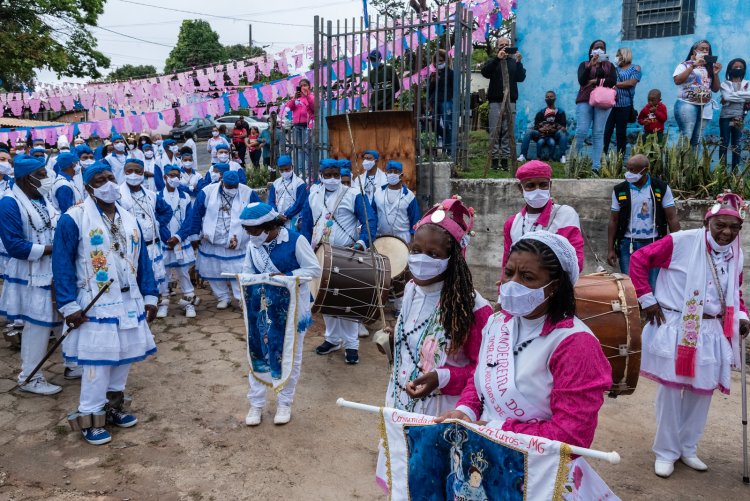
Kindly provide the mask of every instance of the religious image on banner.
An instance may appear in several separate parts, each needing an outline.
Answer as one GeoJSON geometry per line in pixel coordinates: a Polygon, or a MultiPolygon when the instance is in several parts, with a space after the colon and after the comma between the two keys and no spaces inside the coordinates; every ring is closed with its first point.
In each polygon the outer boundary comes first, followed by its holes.
{"type": "Polygon", "coordinates": [[[238,278],[243,296],[242,304],[246,329],[247,353],[252,376],[257,380],[277,390],[281,389],[288,379],[292,369],[295,343],[297,342],[299,287],[299,277],[277,276],[270,277],[266,274],[255,275],[251,274],[238,274],[238,278]]]}
{"type": "Polygon", "coordinates": [[[439,424],[434,423],[434,417],[383,407],[381,431],[386,458],[386,482],[393,501],[409,500],[414,501],[486,501],[505,500],[509,501],[619,499],[582,457],[572,460],[569,446],[563,443],[543,438],[503,431],[493,423],[483,426],[453,419],[439,424]]]}

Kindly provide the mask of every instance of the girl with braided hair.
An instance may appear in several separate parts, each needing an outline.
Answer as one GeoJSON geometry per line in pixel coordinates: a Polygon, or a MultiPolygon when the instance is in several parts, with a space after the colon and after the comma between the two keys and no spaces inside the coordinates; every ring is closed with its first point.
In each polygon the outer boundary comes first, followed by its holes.
{"type": "MultiPolygon", "coordinates": [[[[416,230],[410,245],[409,268],[413,278],[405,287],[402,309],[395,326],[391,331],[394,361],[386,398],[386,406],[433,416],[454,408],[462,391],[473,375],[481,343],[481,332],[492,312],[490,304],[474,289],[471,272],[464,257],[473,224],[473,209],[466,207],[457,196],[434,206],[416,225],[416,230]]],[[[380,454],[376,479],[387,490],[384,455],[380,454]]]]}
{"type": "Polygon", "coordinates": [[[599,409],[603,403],[604,393],[611,385],[611,369],[598,340],[584,323],[576,317],[574,286],[579,274],[576,250],[565,237],[545,231],[526,233],[513,245],[501,278],[499,301],[502,309],[490,318],[484,328],[476,372],[465,388],[455,410],[446,413],[435,421],[441,422],[448,417],[475,422],[489,422],[487,426],[513,432],[542,437],[588,448],[593,441],[599,409]]]}

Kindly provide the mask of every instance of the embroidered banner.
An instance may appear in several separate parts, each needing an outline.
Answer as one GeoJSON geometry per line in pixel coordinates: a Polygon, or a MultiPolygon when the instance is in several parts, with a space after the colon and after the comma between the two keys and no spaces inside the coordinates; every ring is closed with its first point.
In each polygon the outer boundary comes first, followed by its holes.
{"type": "Polygon", "coordinates": [[[297,337],[299,318],[298,308],[299,298],[299,277],[275,276],[271,277],[267,274],[238,274],[238,278],[243,296],[243,317],[245,321],[247,350],[251,376],[262,383],[279,391],[284,387],[291,373],[296,345],[302,340],[297,337]]]}
{"type": "Polygon", "coordinates": [[[486,501],[500,499],[512,501],[595,499],[619,499],[607,486],[582,457],[571,461],[569,447],[563,443],[542,438],[509,432],[454,420],[435,425],[433,417],[383,407],[381,432],[386,453],[387,476],[392,501],[409,500],[432,501],[444,500],[469,501],[486,501]]]}

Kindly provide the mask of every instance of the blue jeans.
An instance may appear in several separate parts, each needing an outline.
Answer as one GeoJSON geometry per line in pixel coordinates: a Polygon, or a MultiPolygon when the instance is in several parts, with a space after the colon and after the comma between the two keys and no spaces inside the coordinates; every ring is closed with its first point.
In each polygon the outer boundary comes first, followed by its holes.
{"type": "Polygon", "coordinates": [[[592,137],[591,157],[593,166],[593,170],[598,172],[601,166],[601,159],[603,148],[603,141],[604,131],[611,109],[602,109],[593,107],[584,102],[576,104],[576,120],[577,124],[576,137],[576,150],[580,152],[584,146],[586,138],[590,128],[592,137]]]}
{"type": "Polygon", "coordinates": [[[703,129],[710,121],[702,119],[702,106],[685,102],[681,100],[677,100],[674,107],[674,116],[681,134],[689,139],[692,146],[697,146],[703,129]]]}
{"type": "Polygon", "coordinates": [[[549,150],[548,156],[556,160],[561,156],[565,155],[567,148],[567,133],[558,130],[553,136],[541,137],[540,131],[532,130],[526,133],[522,142],[521,153],[524,157],[527,157],[530,143],[533,139],[537,144],[537,157],[542,160],[542,150],[546,145],[549,150]],[[559,145],[559,155],[555,155],[555,147],[559,145]]]}
{"type": "Polygon", "coordinates": [[[723,156],[727,165],[729,165],[729,152],[731,151],[732,160],[731,161],[731,170],[736,172],[741,159],[740,141],[742,136],[742,130],[732,126],[731,123],[732,118],[720,118],[719,122],[721,139],[722,141],[721,152],[721,156],[723,156]]]}
{"type": "Polygon", "coordinates": [[[310,152],[309,151],[309,131],[306,125],[294,125],[292,128],[292,137],[294,168],[296,173],[304,179],[308,179],[309,175],[307,163],[310,152]]]}
{"type": "MultiPolygon", "coordinates": [[[[620,269],[622,273],[627,274],[629,273],[629,265],[631,254],[630,248],[632,243],[632,248],[633,252],[652,243],[650,242],[641,242],[633,241],[629,238],[623,238],[619,243],[618,256],[620,269]]],[[[649,272],[649,283],[652,290],[654,292],[656,282],[659,272],[659,268],[652,268],[649,272]]]]}
{"type": "Polygon", "coordinates": [[[437,121],[436,128],[437,136],[442,138],[443,150],[449,155],[451,155],[453,148],[452,140],[453,136],[453,101],[437,102],[437,113],[436,117],[437,121]]]}

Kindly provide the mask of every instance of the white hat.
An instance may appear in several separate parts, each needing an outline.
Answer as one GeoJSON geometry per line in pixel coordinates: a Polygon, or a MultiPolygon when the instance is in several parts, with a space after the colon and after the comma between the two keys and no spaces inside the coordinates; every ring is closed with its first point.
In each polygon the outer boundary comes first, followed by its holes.
{"type": "Polygon", "coordinates": [[[541,242],[551,249],[558,259],[563,269],[568,275],[573,285],[576,284],[579,274],[578,260],[576,252],[571,243],[565,237],[546,231],[535,231],[523,235],[519,241],[527,239],[535,240],[541,242]]]}

